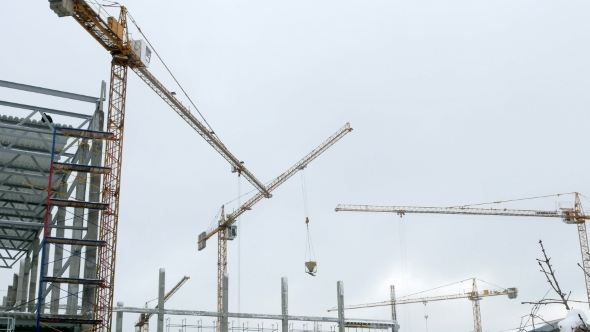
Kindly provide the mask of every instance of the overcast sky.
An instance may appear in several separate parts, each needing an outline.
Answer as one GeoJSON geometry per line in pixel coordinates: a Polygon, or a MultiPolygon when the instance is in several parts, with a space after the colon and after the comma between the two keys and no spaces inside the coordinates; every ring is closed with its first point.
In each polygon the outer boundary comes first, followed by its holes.
{"type": "MultiPolygon", "coordinates": [[[[229,244],[230,311],[280,314],[280,277],[289,277],[291,315],[336,316],[324,310],[336,306],[336,281],[344,281],[346,305],[387,300],[391,283],[398,286],[398,297],[473,277],[504,287],[519,287],[519,298],[493,297],[481,301],[483,330],[500,331],[515,328],[531,307],[520,302],[540,300],[549,288],[534,259],[541,257],[538,241],[542,239],[556,269],[560,284],[576,301],[586,299],[576,227],[551,219],[409,215],[402,220],[394,215],[333,212],[338,203],[388,205],[451,206],[577,191],[590,194],[587,140],[590,79],[590,4],[580,1],[258,1],[179,1],[125,0],[125,5],[224,143],[262,182],[272,181],[348,121],[355,130],[310,164],[306,171],[310,227],[318,265],[317,277],[304,274],[305,230],[301,180],[298,174],[242,216],[238,239],[229,244]]],[[[158,268],[166,268],[168,290],[185,274],[192,278],[166,305],[169,309],[216,310],[216,237],[209,241],[205,250],[197,252],[197,235],[207,228],[222,205],[238,196],[238,179],[227,163],[133,73],[129,73],[115,300],[137,308],[157,296],[158,268]]],[[[98,95],[101,80],[109,81],[111,56],[70,17],[57,18],[46,1],[3,1],[0,5],[1,44],[0,79],[90,95],[98,95]]],[[[471,303],[467,299],[428,303],[428,329],[444,332],[473,330],[471,303]]],[[[92,112],[92,105],[27,95],[0,88],[0,99],[81,112],[92,112]]],[[[402,331],[425,331],[423,303],[400,307],[402,331]]],[[[557,202],[572,201],[570,196],[501,205],[509,208],[554,209],[557,202]]],[[[347,317],[389,319],[388,308],[346,312],[347,317]]],[[[179,91],[160,63],[155,60],[149,70],[173,91],[179,91]]],[[[546,320],[564,317],[566,311],[557,304],[540,309],[546,320]]],[[[455,294],[471,287],[466,283],[426,295],[455,294]]],[[[125,315],[125,330],[130,332],[137,315],[125,315]]],[[[0,271],[2,285],[10,282],[12,271],[0,271]]],[[[249,183],[241,179],[241,193],[251,190],[249,183]]],[[[588,305],[574,304],[588,314],[588,305]]]]}

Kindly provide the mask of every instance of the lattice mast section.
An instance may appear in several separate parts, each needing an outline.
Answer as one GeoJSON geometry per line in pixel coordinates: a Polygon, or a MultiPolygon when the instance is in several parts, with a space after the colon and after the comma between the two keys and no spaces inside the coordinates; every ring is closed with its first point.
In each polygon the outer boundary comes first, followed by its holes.
{"type": "Polygon", "coordinates": [[[577,224],[579,239],[580,246],[582,258],[582,265],[583,267],[586,286],[587,298],[590,303],[590,251],[588,243],[588,239],[587,235],[586,224],[587,217],[585,215],[578,193],[575,193],[575,200],[573,213],[575,214],[575,219],[577,224]]]}
{"type": "Polygon", "coordinates": [[[480,305],[479,300],[482,298],[479,296],[478,287],[477,289],[476,279],[474,278],[473,280],[471,296],[468,298],[472,301],[473,309],[474,331],[475,332],[482,332],[481,317],[480,309],[480,305]]]}
{"type": "MultiPolygon", "coordinates": [[[[111,309],[113,304],[118,221],[123,149],[125,107],[128,66],[126,58],[121,54],[115,54],[112,59],[109,101],[106,130],[113,133],[114,138],[106,142],[105,157],[105,167],[110,168],[111,172],[105,176],[103,187],[103,202],[107,204],[108,208],[101,213],[99,239],[106,242],[106,246],[100,249],[98,260],[97,279],[105,280],[105,287],[98,288],[95,305],[96,309],[96,318],[102,321],[107,331],[111,331],[112,314],[111,309]]],[[[121,7],[119,22],[123,27],[126,43],[128,43],[128,34],[126,22],[126,12],[125,7],[121,7]]]]}
{"type": "MultiPolygon", "coordinates": [[[[223,305],[223,277],[224,273],[227,273],[227,238],[228,232],[227,228],[222,228],[218,233],[218,258],[217,299],[217,311],[222,313],[223,305]]],[[[221,212],[221,216],[219,222],[220,226],[224,224],[225,220],[225,210],[223,205],[221,212]]],[[[217,322],[217,326],[220,332],[221,324],[221,319],[222,318],[218,317],[217,322]]]]}

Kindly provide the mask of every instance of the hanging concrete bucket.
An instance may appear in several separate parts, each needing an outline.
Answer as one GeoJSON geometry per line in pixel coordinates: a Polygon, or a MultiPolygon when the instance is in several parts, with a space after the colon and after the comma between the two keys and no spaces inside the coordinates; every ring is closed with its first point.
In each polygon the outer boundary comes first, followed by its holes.
{"type": "Polygon", "coordinates": [[[317,263],[314,261],[307,261],[309,262],[305,262],[306,269],[306,273],[311,274],[309,275],[315,276],[315,275],[317,271],[317,263]]]}

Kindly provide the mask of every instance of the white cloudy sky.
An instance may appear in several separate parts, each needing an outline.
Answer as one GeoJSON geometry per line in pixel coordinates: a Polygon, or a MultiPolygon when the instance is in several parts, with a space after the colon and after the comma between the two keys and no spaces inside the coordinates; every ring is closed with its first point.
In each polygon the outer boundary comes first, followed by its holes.
{"type": "MultiPolygon", "coordinates": [[[[387,300],[389,284],[397,284],[399,296],[474,277],[505,287],[519,287],[518,300],[499,297],[482,300],[482,321],[485,332],[513,329],[531,308],[519,302],[540,299],[549,288],[534,259],[541,256],[537,240],[542,239],[554,262],[561,285],[577,301],[586,298],[576,229],[557,220],[411,215],[404,218],[404,233],[397,215],[334,213],[338,203],[431,206],[449,206],[576,191],[590,194],[587,143],[590,65],[590,5],[580,1],[311,1],[178,1],[128,0],[124,3],[223,141],[264,183],[279,175],[348,121],[355,129],[306,169],[310,223],[319,269],[316,278],[304,274],[305,231],[301,183],[298,174],[241,218],[240,241],[229,243],[230,311],[280,313],[280,276],[290,278],[290,313],[298,315],[333,315],[324,311],[336,304],[336,281],[344,280],[346,304],[387,300]]],[[[186,274],[192,278],[166,305],[173,309],[216,310],[216,241],[210,241],[206,250],[197,253],[196,238],[208,226],[222,204],[238,196],[238,180],[226,162],[131,72],[128,93],[115,301],[138,307],[157,296],[158,268],[167,268],[167,289],[186,274]]],[[[97,96],[101,80],[109,80],[110,56],[71,18],[57,18],[46,1],[5,1],[0,4],[1,79],[97,96]]],[[[443,332],[473,330],[471,303],[467,300],[428,303],[429,329],[443,332]]],[[[92,107],[61,100],[32,97],[1,88],[0,99],[44,105],[71,111],[92,112],[92,107]]],[[[402,331],[425,331],[423,304],[400,308],[402,331]]],[[[506,204],[509,208],[554,209],[556,201],[570,201],[571,196],[506,204]]],[[[347,312],[348,317],[388,319],[387,308],[347,312]]],[[[161,64],[155,62],[150,70],[173,91],[177,89],[161,64]]],[[[557,305],[540,310],[548,320],[565,316],[565,311],[557,305]]],[[[453,294],[469,287],[467,283],[434,294],[453,294]]],[[[131,331],[136,315],[126,315],[125,329],[131,331]]],[[[12,272],[0,270],[2,284],[7,283],[12,272]]],[[[242,179],[242,193],[251,189],[242,179]]],[[[574,305],[587,311],[587,305],[574,305]]]]}

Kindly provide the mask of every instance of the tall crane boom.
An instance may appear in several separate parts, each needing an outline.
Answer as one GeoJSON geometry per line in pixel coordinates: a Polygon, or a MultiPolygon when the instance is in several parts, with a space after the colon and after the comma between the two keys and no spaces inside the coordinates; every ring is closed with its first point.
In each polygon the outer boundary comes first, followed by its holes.
{"type": "Polygon", "coordinates": [[[115,275],[115,268],[122,160],[128,68],[130,68],[145,82],[222,156],[259,191],[266,197],[271,197],[269,192],[221,142],[214,133],[209,130],[160,83],[147,69],[151,60],[152,50],[141,40],[131,40],[127,23],[127,9],[121,5],[118,19],[107,14],[98,6],[84,0],[49,0],[50,8],[60,17],[71,16],[105,49],[112,55],[109,101],[106,131],[113,133],[113,138],[106,142],[104,166],[112,170],[104,177],[102,201],[108,206],[101,215],[99,240],[106,242],[106,246],[99,248],[96,274],[98,279],[104,281],[104,287],[95,288],[95,294],[89,301],[95,303],[94,318],[98,322],[93,329],[111,331],[113,298],[115,275]]]}
{"type": "Polygon", "coordinates": [[[140,54],[129,45],[132,41],[127,39],[127,26],[114,18],[110,16],[105,20],[94,8],[84,0],[72,0],[74,3],[73,17],[108,51],[114,54],[120,54],[127,58],[126,64],[176,112],[201,136],[259,191],[264,193],[265,197],[270,197],[270,193],[266,189],[264,185],[230,152],[214,133],[209,130],[176,98],[150,73],[146,67],[149,63],[149,58],[145,64],[140,54]]]}
{"type": "Polygon", "coordinates": [[[590,302],[590,254],[586,226],[586,220],[590,219],[590,216],[584,212],[578,192],[574,193],[574,204],[573,208],[561,208],[558,210],[526,210],[504,209],[494,209],[459,207],[427,207],[405,206],[389,206],[361,205],[339,204],[335,209],[336,212],[342,211],[355,212],[372,212],[395,213],[401,217],[408,213],[441,214],[475,215],[494,216],[536,217],[556,218],[560,218],[564,223],[577,225],[580,246],[588,301],[590,302]]]}
{"type": "MultiPolygon", "coordinates": [[[[228,227],[241,215],[252,208],[258,202],[263,198],[263,194],[259,192],[230,215],[226,216],[225,211],[223,206],[218,225],[206,232],[200,234],[198,240],[198,250],[201,251],[206,247],[206,240],[218,233],[218,312],[222,312],[223,288],[222,290],[223,275],[227,270],[227,251],[228,227]]],[[[299,161],[285,172],[273,180],[266,188],[271,192],[282,184],[300,170],[306,167],[312,161],[352,130],[348,122],[344,126],[299,161]]],[[[220,324],[219,318],[217,323],[220,324]]]]}

